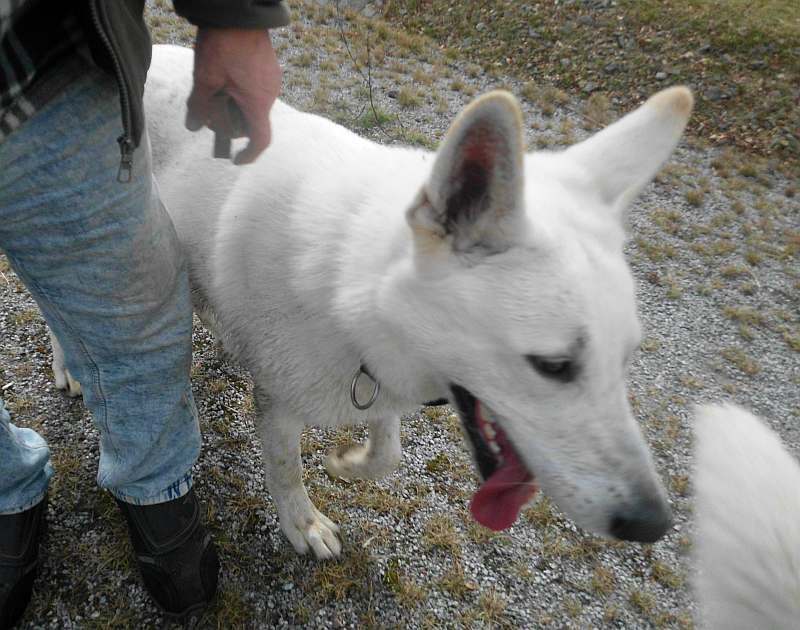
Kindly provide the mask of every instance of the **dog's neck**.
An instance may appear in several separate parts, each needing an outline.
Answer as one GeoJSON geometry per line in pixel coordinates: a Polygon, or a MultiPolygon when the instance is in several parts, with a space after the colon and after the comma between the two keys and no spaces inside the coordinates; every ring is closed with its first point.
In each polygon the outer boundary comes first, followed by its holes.
{"type": "Polygon", "coordinates": [[[413,305],[414,281],[412,232],[405,218],[406,210],[424,181],[430,166],[431,155],[418,151],[387,149],[404,166],[393,170],[405,174],[402,182],[391,176],[393,169],[383,169],[385,176],[362,187],[358,210],[349,216],[347,233],[352,236],[342,248],[333,307],[357,357],[381,383],[383,394],[411,406],[447,396],[446,381],[422,362],[413,346],[420,341],[409,338],[404,322],[412,327],[418,314],[413,305]]]}

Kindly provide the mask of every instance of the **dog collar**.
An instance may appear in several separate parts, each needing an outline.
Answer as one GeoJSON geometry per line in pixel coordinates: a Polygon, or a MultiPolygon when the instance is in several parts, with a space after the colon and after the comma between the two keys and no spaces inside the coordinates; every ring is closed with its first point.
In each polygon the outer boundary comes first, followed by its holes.
{"type": "MultiPolygon", "coordinates": [[[[377,399],[380,392],[380,384],[376,378],[369,372],[365,364],[361,364],[354,374],[351,382],[350,391],[351,402],[356,409],[363,410],[369,409],[377,399]],[[358,400],[356,392],[358,382],[362,375],[368,377],[374,384],[372,393],[369,399],[366,403],[362,403],[358,400]]],[[[444,398],[440,398],[432,401],[422,403],[423,406],[439,406],[448,404],[448,399],[444,398]]]]}

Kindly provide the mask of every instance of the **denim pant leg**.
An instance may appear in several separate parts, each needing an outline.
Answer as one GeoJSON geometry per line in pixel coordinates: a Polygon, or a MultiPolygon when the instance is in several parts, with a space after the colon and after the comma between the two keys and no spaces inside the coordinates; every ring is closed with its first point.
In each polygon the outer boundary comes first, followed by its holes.
{"type": "MultiPolygon", "coordinates": [[[[46,320],[64,348],[67,367],[81,383],[84,399],[101,434],[98,483],[125,501],[142,504],[157,503],[179,497],[191,487],[191,468],[200,452],[200,434],[190,384],[192,316],[186,263],[173,224],[160,202],[151,171],[149,145],[146,136],[134,156],[133,182],[118,183],[119,150],[115,139],[122,133],[118,93],[114,80],[94,68],[79,68],[73,61],[60,69],[76,74],[70,86],[0,144],[0,246],[36,300],[46,320]]],[[[0,434],[0,510],[9,500],[8,478],[20,446],[4,432],[0,434]]]]}
{"type": "Polygon", "coordinates": [[[0,399],[0,515],[21,512],[37,504],[43,497],[53,470],[49,460],[49,450],[43,438],[31,429],[17,427],[10,422],[11,419],[2,399],[0,399]]]}

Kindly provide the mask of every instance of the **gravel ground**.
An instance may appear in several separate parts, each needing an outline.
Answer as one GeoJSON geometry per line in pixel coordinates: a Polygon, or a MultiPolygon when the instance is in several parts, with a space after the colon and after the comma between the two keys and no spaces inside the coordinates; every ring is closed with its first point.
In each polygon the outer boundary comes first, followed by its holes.
{"type": "MultiPolygon", "coordinates": [[[[683,144],[660,177],[632,207],[627,254],[638,282],[639,305],[646,337],[630,372],[630,397],[670,494],[676,517],[675,529],[659,543],[647,546],[602,541],[579,531],[544,499],[527,510],[512,529],[497,535],[472,522],[465,507],[477,482],[454,415],[448,407],[411,411],[403,425],[404,459],[398,471],[380,483],[329,480],[321,466],[325,452],[339,443],[365,437],[361,428],[336,432],[309,429],[303,441],[307,488],[318,506],[342,526],[345,545],[342,560],[322,563],[296,555],[279,530],[275,510],[265,487],[255,431],[249,376],[219,356],[208,333],[195,325],[193,379],[205,444],[195,471],[196,485],[222,553],[220,597],[201,623],[202,627],[541,627],[693,627],[696,610],[691,593],[691,413],[694,402],[730,399],[763,415],[795,453],[800,453],[800,291],[800,205],[790,182],[767,163],[683,144]]],[[[17,423],[38,429],[48,440],[57,474],[52,483],[48,533],[43,542],[41,572],[23,628],[154,627],[164,623],[140,585],[121,521],[109,496],[95,487],[99,437],[81,401],[67,399],[53,388],[46,329],[32,299],[0,256],[0,387],[17,423]]],[[[543,115],[546,103],[529,97],[524,86],[507,79],[489,79],[469,64],[443,57],[435,47],[379,24],[353,18],[341,25],[333,11],[296,3],[295,23],[275,38],[285,70],[285,100],[300,108],[321,112],[382,142],[435,143],[470,96],[501,85],[521,95],[531,146],[561,147],[587,135],[580,101],[560,100],[553,115],[543,115]]],[[[155,41],[187,42],[188,28],[165,15],[159,2],[150,4],[155,41]]]]}

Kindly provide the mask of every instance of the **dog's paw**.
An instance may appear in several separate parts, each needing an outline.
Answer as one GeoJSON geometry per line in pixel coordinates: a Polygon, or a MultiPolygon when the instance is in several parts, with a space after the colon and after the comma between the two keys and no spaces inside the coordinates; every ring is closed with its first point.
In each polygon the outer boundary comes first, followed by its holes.
{"type": "Polygon", "coordinates": [[[77,380],[73,378],[70,372],[66,367],[53,365],[53,370],[56,388],[60,390],[64,390],[69,397],[76,397],[81,396],[82,392],[81,385],[77,380]]]}
{"type": "Polygon", "coordinates": [[[324,464],[327,471],[331,476],[344,479],[376,479],[381,478],[393,472],[397,467],[400,461],[400,453],[384,454],[380,458],[371,452],[368,444],[359,444],[345,445],[339,447],[327,455],[324,464]]]}
{"type": "Polygon", "coordinates": [[[281,528],[297,552],[305,555],[310,549],[317,559],[323,560],[339,556],[341,552],[341,542],[339,538],[339,527],[310,504],[306,510],[295,505],[280,516],[281,528]]]}

